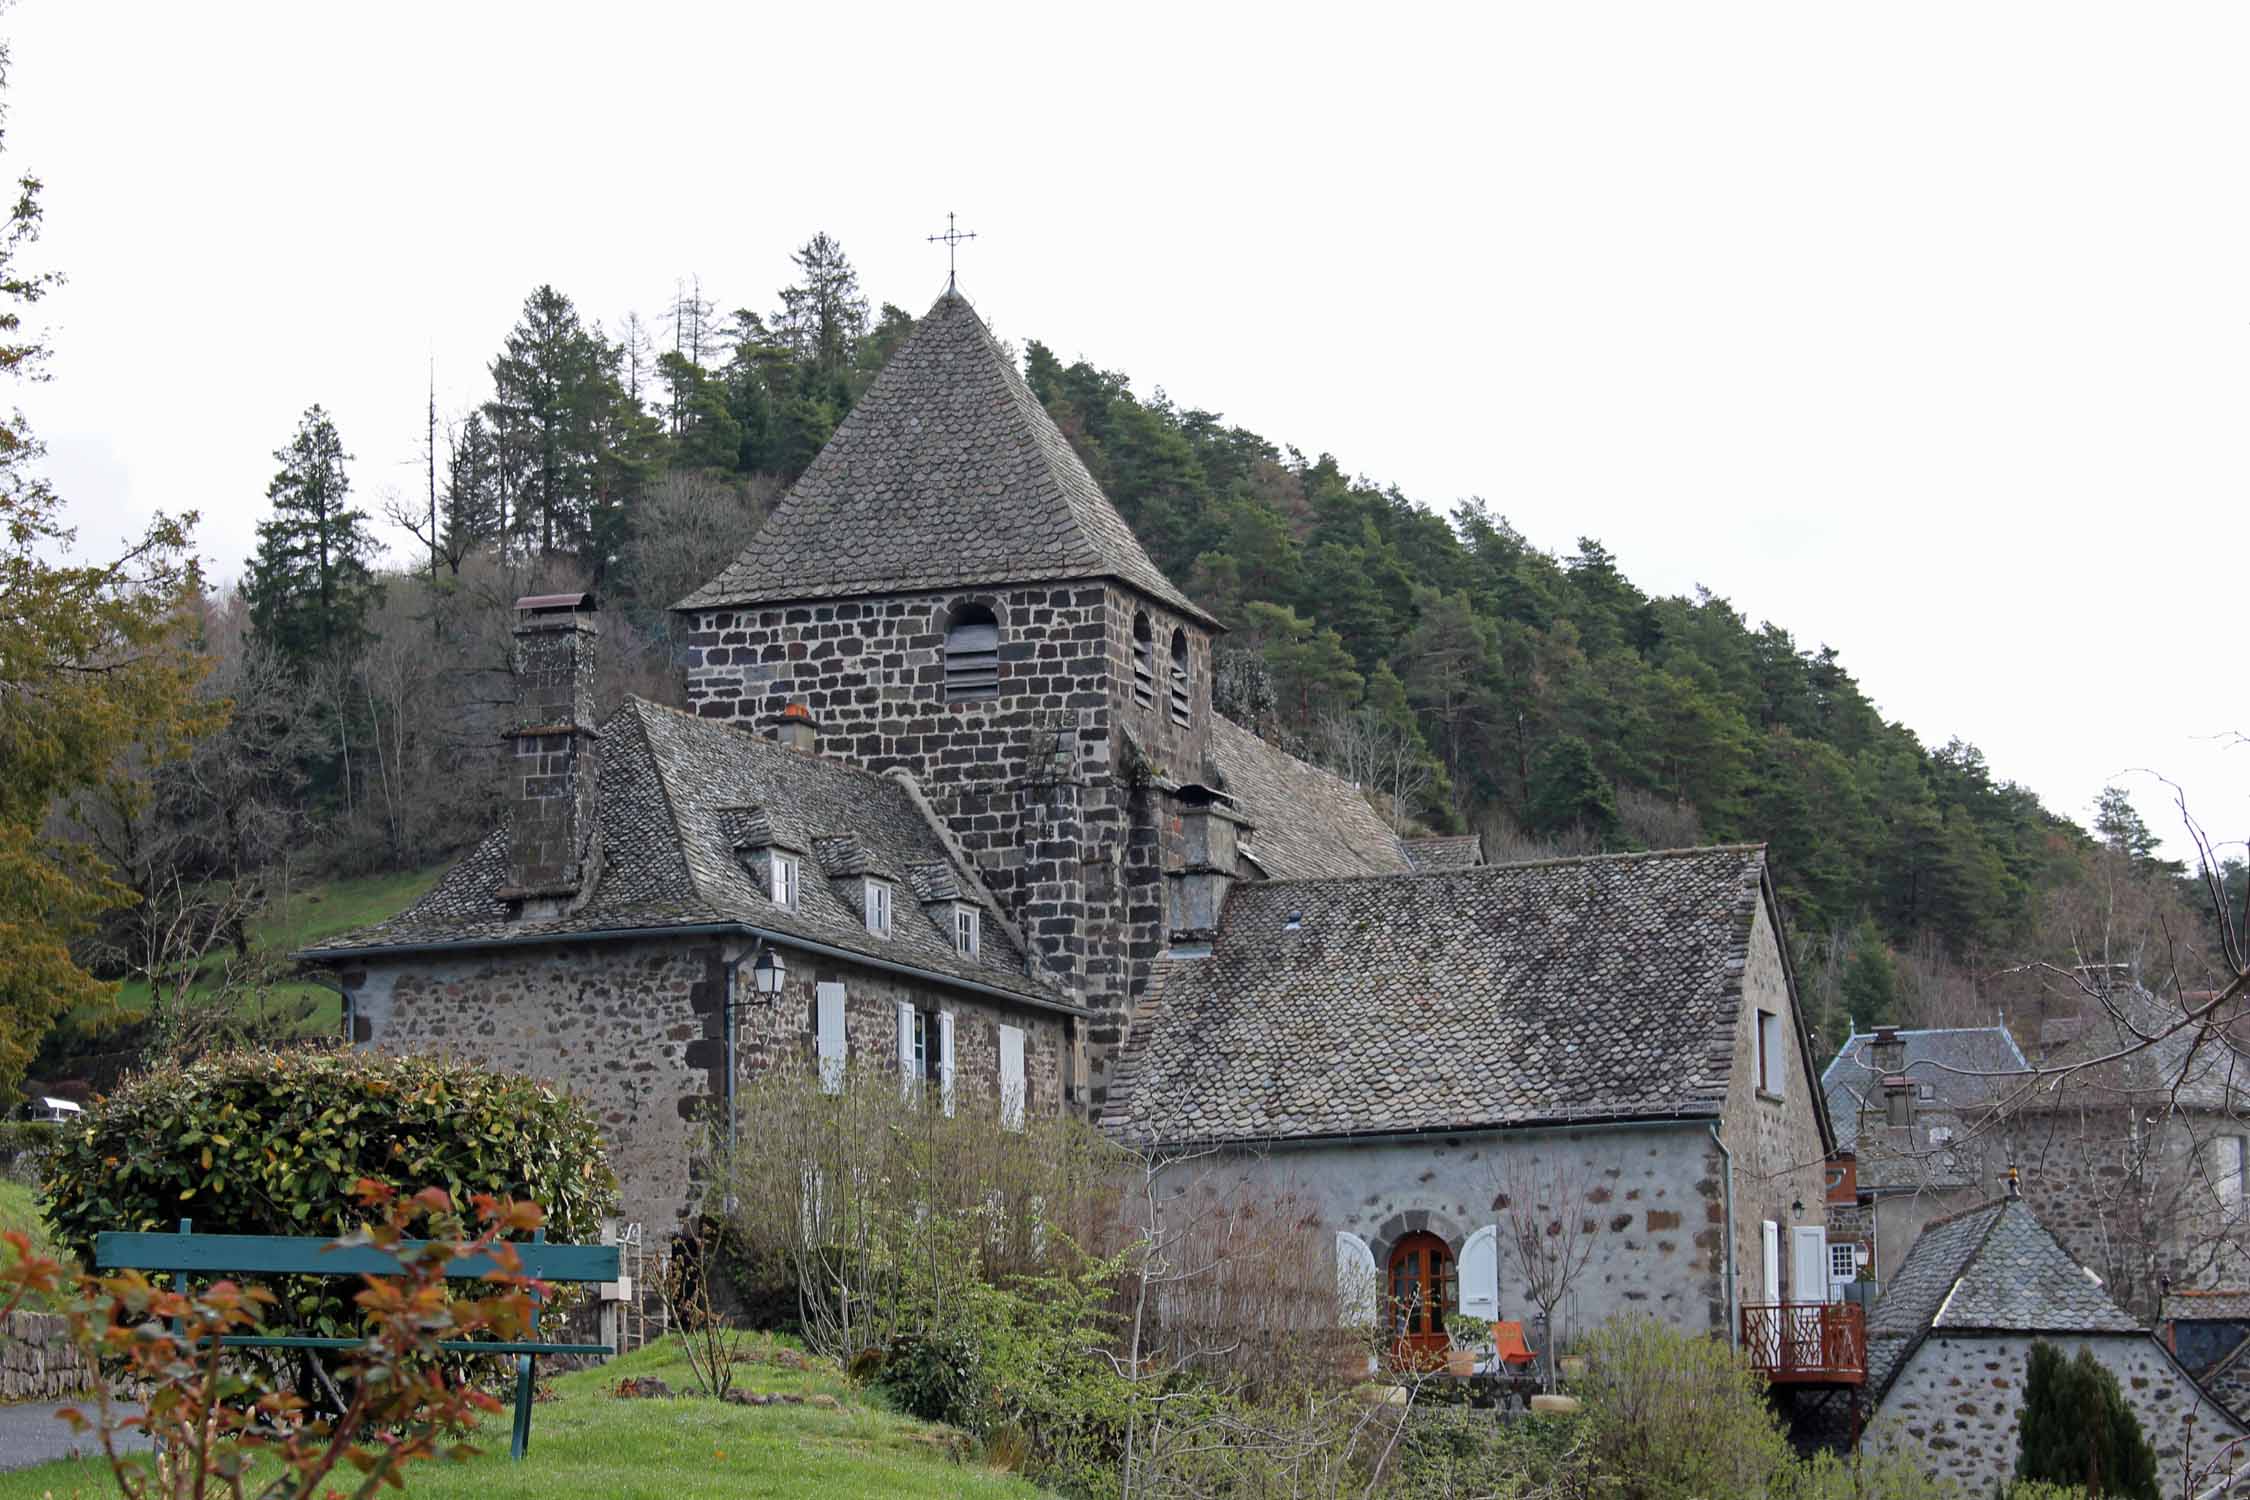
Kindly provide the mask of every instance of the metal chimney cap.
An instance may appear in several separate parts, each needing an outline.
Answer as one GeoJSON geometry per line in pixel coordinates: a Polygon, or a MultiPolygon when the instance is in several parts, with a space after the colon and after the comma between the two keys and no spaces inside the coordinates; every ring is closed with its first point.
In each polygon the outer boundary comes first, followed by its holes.
{"type": "Polygon", "coordinates": [[[528,596],[517,599],[514,608],[519,613],[580,612],[593,612],[598,610],[598,601],[592,592],[578,592],[528,596]]]}

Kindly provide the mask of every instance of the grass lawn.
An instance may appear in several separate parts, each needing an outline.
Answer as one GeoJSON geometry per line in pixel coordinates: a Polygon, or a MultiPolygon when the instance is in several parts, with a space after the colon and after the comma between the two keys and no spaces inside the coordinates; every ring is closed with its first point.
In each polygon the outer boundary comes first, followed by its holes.
{"type": "MultiPolygon", "coordinates": [[[[28,1235],[35,1253],[52,1256],[54,1250],[46,1228],[38,1212],[36,1194],[29,1186],[0,1177],[0,1231],[19,1231],[28,1235]]],[[[9,1253],[0,1248],[0,1254],[9,1253]]]]}
{"type": "MultiPolygon", "coordinates": [[[[285,900],[278,900],[253,929],[252,940],[260,952],[278,959],[302,947],[394,915],[429,890],[452,862],[448,861],[421,870],[310,883],[294,888],[285,900]]],[[[333,990],[315,984],[284,981],[269,988],[266,1003],[286,1007],[308,999],[315,1009],[302,1028],[310,1035],[334,1031],[341,1021],[341,1001],[333,990]]],[[[146,982],[132,981],[120,986],[117,1003],[121,1011],[134,1015],[145,1013],[149,1002],[146,982]]]]}
{"type": "MultiPolygon", "coordinates": [[[[621,1377],[655,1375],[680,1392],[695,1386],[674,1345],[667,1342],[593,1369],[560,1376],[552,1383],[557,1399],[535,1406],[530,1454],[520,1465],[507,1459],[508,1415],[489,1420],[483,1432],[484,1455],[461,1465],[421,1464],[407,1470],[406,1495],[434,1500],[493,1500],[497,1497],[553,1497],[558,1500],[703,1500],[707,1497],[802,1497],[806,1500],[887,1497],[991,1497],[995,1500],[1031,1500],[1046,1493],[1020,1478],[994,1471],[968,1455],[961,1433],[898,1415],[871,1393],[853,1388],[833,1369],[798,1370],[763,1361],[738,1365],[738,1389],[832,1398],[838,1406],[724,1406],[701,1397],[620,1399],[611,1394],[621,1377]]],[[[91,1500],[116,1493],[101,1467],[78,1460],[0,1475],[0,1500],[91,1500]]]]}

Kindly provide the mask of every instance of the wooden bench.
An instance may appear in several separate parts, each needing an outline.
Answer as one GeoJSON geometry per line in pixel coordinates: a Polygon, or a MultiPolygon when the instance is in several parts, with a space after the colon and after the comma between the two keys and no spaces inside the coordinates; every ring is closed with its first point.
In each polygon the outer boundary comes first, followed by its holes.
{"type": "MultiPolygon", "coordinates": [[[[191,1220],[181,1219],[177,1233],[101,1232],[96,1237],[95,1258],[97,1269],[172,1273],[183,1291],[189,1277],[294,1275],[353,1277],[402,1274],[402,1267],[391,1253],[370,1246],[338,1247],[324,1238],[193,1233],[191,1220]]],[[[448,1352],[518,1358],[511,1457],[520,1460],[528,1449],[535,1360],[540,1355],[613,1354],[608,1345],[530,1340],[447,1340],[439,1346],[448,1352]]],[[[612,1283],[620,1278],[620,1252],[616,1246],[548,1244],[539,1230],[531,1243],[512,1242],[525,1276],[552,1283],[612,1283]]],[[[363,1338],[298,1335],[227,1335],[220,1342],[228,1347],[350,1351],[364,1345],[363,1338]]],[[[491,1277],[498,1270],[490,1256],[457,1259],[446,1268],[449,1278],[491,1277]]],[[[399,1249],[411,1254],[426,1242],[405,1242],[399,1249]]]]}

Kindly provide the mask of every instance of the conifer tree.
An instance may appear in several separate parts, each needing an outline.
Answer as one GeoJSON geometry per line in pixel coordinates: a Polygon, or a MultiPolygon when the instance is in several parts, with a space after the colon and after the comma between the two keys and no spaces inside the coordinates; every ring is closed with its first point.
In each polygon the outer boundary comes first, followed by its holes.
{"type": "Polygon", "coordinates": [[[1617,833],[1618,813],[1611,785],[1601,774],[1587,742],[1573,735],[1552,742],[1539,756],[1532,775],[1526,825],[1535,833],[1552,834],[1579,829],[1606,843],[1617,833]]]}
{"type": "Polygon", "coordinates": [[[2114,1375],[2083,1345],[2074,1360],[2054,1345],[2039,1340],[2029,1351],[2019,1432],[2018,1479],[2084,1487],[2090,1497],[2117,1496],[2137,1500],[2159,1500],[2155,1456],[2114,1375]]]}
{"type": "Polygon", "coordinates": [[[298,670],[345,655],[365,641],[367,617],[382,593],[371,569],[378,552],[364,512],[349,505],[348,456],[330,416],[317,404],[308,408],[290,442],[274,454],[281,467],[266,491],[273,514],[257,526],[259,544],[243,584],[255,636],[298,670]]]}

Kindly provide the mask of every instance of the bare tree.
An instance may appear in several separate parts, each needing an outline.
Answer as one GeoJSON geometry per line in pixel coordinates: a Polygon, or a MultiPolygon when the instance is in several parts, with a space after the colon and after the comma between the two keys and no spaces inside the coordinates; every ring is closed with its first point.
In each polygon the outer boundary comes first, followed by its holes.
{"type": "Polygon", "coordinates": [[[1599,1224],[1591,1214],[1596,1177],[1584,1165],[1562,1160],[1542,1162],[1534,1160],[1505,1167],[1495,1199],[1501,1214],[1499,1228],[1501,1248],[1516,1271],[1530,1301],[1539,1308],[1544,1328],[1548,1387],[1555,1383],[1560,1325],[1557,1316],[1597,1248],[1599,1224]]]}
{"type": "Polygon", "coordinates": [[[1404,833],[1415,825],[1414,813],[1433,784],[1433,769],[1425,748],[1407,727],[1393,721],[1370,704],[1354,710],[1329,714],[1321,721],[1319,731],[1322,756],[1339,775],[1368,791],[1395,831],[1404,833]]]}

